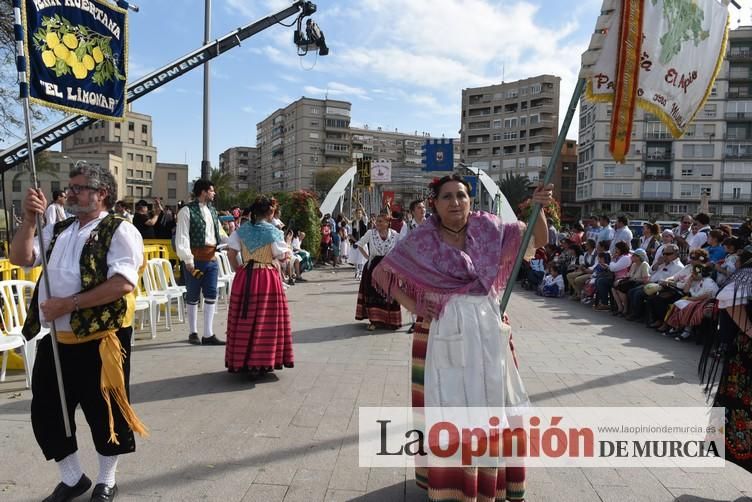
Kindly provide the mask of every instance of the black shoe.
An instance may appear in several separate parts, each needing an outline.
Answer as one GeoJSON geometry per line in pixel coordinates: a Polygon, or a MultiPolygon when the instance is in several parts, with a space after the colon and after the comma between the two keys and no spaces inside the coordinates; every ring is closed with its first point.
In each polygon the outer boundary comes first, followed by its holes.
{"type": "Polygon", "coordinates": [[[204,345],[210,345],[221,346],[226,345],[226,342],[221,340],[216,337],[216,335],[213,335],[209,337],[205,337],[201,339],[201,344],[204,345]]]}
{"type": "Polygon", "coordinates": [[[295,285],[295,280],[293,278],[289,278],[291,279],[288,279],[288,285],[293,286],[295,285]]]}
{"type": "Polygon", "coordinates": [[[45,498],[43,502],[65,502],[70,501],[83,494],[91,487],[92,481],[85,475],[83,474],[75,486],[69,486],[62,482],[57,485],[52,494],[45,498]]]}
{"type": "Polygon", "coordinates": [[[113,485],[113,487],[110,487],[103,483],[99,483],[95,485],[90,501],[93,502],[108,502],[114,500],[117,494],[118,490],[117,484],[113,485]]]}
{"type": "Polygon", "coordinates": [[[415,328],[415,323],[412,323],[410,327],[407,331],[408,334],[410,334],[414,332],[415,328]]]}
{"type": "Polygon", "coordinates": [[[189,343],[196,345],[202,345],[201,339],[199,337],[197,333],[190,333],[188,339],[189,343]]]}
{"type": "Polygon", "coordinates": [[[306,278],[305,280],[304,278],[299,276],[295,279],[297,283],[298,282],[308,282],[306,278]]]}

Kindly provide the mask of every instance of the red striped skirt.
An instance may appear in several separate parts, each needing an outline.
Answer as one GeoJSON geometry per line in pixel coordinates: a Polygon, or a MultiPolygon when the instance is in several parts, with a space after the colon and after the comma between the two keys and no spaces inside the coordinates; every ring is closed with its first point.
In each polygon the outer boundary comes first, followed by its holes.
{"type": "Polygon", "coordinates": [[[701,324],[706,314],[707,309],[710,309],[710,315],[715,305],[714,298],[708,300],[692,302],[681,310],[672,304],[669,309],[666,315],[666,324],[675,328],[681,328],[697,326],[701,324]]]}
{"type": "Polygon", "coordinates": [[[389,329],[397,329],[402,325],[401,316],[401,308],[398,302],[394,301],[390,302],[375,289],[372,284],[372,271],[383,257],[377,256],[372,259],[364,268],[361,278],[358,294],[355,318],[357,320],[367,319],[375,325],[389,329]]]}
{"type": "Polygon", "coordinates": [[[243,267],[237,271],[232,288],[227,324],[227,338],[225,362],[229,371],[258,370],[268,370],[294,366],[294,362],[290,318],[287,301],[277,270],[272,268],[259,268],[243,267]]]}
{"type": "MultiPolygon", "coordinates": [[[[517,501],[524,501],[526,471],[524,467],[479,468],[438,468],[416,467],[415,471],[416,483],[427,491],[429,501],[460,501],[464,502],[517,501]]],[[[413,336],[411,376],[412,402],[416,423],[420,423],[424,401],[424,374],[430,324],[418,316],[413,336]]],[[[510,348],[516,361],[513,345],[510,338],[510,348]]],[[[504,321],[508,321],[505,314],[504,321]]]]}

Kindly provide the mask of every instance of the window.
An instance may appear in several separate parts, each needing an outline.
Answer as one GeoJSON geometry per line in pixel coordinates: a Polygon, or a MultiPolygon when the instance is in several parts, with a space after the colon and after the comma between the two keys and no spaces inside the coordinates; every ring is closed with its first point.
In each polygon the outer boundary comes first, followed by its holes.
{"type": "Polygon", "coordinates": [[[134,156],[133,153],[129,153],[131,152],[127,153],[127,160],[133,161],[134,160],[134,156]]]}
{"type": "Polygon", "coordinates": [[[673,214],[685,214],[689,213],[688,206],[687,204],[671,204],[669,207],[669,212],[673,214]]]}
{"type": "Polygon", "coordinates": [[[118,122],[117,122],[114,124],[114,128],[117,129],[121,129],[121,124],[118,122]]]}
{"type": "Polygon", "coordinates": [[[133,196],[133,187],[132,185],[128,185],[127,188],[127,195],[129,196],[133,196]]]}
{"type": "Polygon", "coordinates": [[[12,191],[15,192],[21,192],[21,181],[19,180],[13,180],[12,183],[12,191]]]}
{"type": "Polygon", "coordinates": [[[148,134],[148,126],[146,124],[142,124],[141,129],[142,134],[148,134]]]}
{"type": "Polygon", "coordinates": [[[310,133],[309,134],[309,138],[314,139],[318,139],[320,137],[318,132],[312,132],[310,133]]]}
{"type": "Polygon", "coordinates": [[[143,197],[143,187],[139,186],[137,186],[136,189],[136,196],[141,197],[143,197]]]}
{"type": "Polygon", "coordinates": [[[152,179],[152,175],[151,171],[147,171],[149,170],[145,171],[146,178],[147,180],[151,180],[152,179]]]}
{"type": "Polygon", "coordinates": [[[714,153],[715,145],[709,144],[686,144],[682,146],[682,153],[685,158],[710,158],[714,157],[714,153]]]}
{"type": "Polygon", "coordinates": [[[640,209],[639,208],[639,204],[637,203],[621,203],[620,207],[621,207],[620,211],[627,213],[639,213],[640,209]]]}
{"type": "Polygon", "coordinates": [[[130,131],[134,131],[135,129],[135,124],[132,122],[128,122],[128,130],[130,131]]]}
{"type": "Polygon", "coordinates": [[[517,139],[517,132],[515,131],[507,131],[509,132],[504,132],[504,140],[510,140],[517,139]]]}
{"type": "Polygon", "coordinates": [[[604,177],[630,177],[634,176],[635,170],[634,165],[628,164],[622,165],[604,165],[604,177]]]}
{"type": "Polygon", "coordinates": [[[516,128],[518,123],[518,120],[515,116],[514,118],[510,118],[504,119],[504,127],[505,129],[516,128]]]}
{"type": "Polygon", "coordinates": [[[136,161],[139,162],[143,162],[144,158],[142,154],[136,154],[136,161]]]}
{"type": "Polygon", "coordinates": [[[706,104],[703,110],[703,117],[710,118],[715,118],[717,113],[717,105],[715,104],[706,104]]]}
{"type": "Polygon", "coordinates": [[[699,198],[702,194],[706,194],[711,197],[712,191],[712,187],[707,185],[691,184],[680,184],[680,197],[687,198],[699,198]]]}
{"type": "Polygon", "coordinates": [[[493,120],[493,128],[501,128],[502,122],[500,119],[497,119],[493,120]]]}
{"type": "Polygon", "coordinates": [[[114,141],[116,142],[120,142],[120,137],[119,135],[115,135],[114,137],[114,141]]]}
{"type": "Polygon", "coordinates": [[[492,140],[495,141],[500,141],[502,137],[500,133],[494,133],[492,137],[492,140]]]}
{"type": "Polygon", "coordinates": [[[615,196],[632,195],[632,183],[603,183],[603,192],[604,196],[615,196]]]}
{"type": "Polygon", "coordinates": [[[168,173],[167,177],[168,181],[175,181],[177,180],[177,176],[176,173],[168,173]]]}
{"type": "Polygon", "coordinates": [[[144,177],[143,170],[136,170],[136,177],[138,178],[142,178],[144,177]]]}
{"type": "Polygon", "coordinates": [[[148,146],[148,141],[146,140],[142,140],[141,142],[142,146],[148,146]]]}
{"type": "Polygon", "coordinates": [[[320,114],[321,110],[320,108],[315,106],[311,106],[309,110],[311,114],[320,114]]]}
{"type": "Polygon", "coordinates": [[[148,155],[146,157],[146,162],[148,163],[152,163],[152,156],[148,155]]]}
{"type": "Polygon", "coordinates": [[[133,169],[127,169],[127,176],[131,178],[133,177],[134,171],[133,169]]]}
{"type": "Polygon", "coordinates": [[[512,99],[517,97],[518,95],[518,90],[516,89],[511,89],[513,90],[508,90],[506,93],[506,98],[508,99],[512,99]]]}
{"type": "Polygon", "coordinates": [[[683,177],[699,176],[706,177],[712,177],[714,170],[712,164],[682,164],[681,173],[683,177]]]}
{"type": "Polygon", "coordinates": [[[176,189],[171,188],[169,189],[168,190],[168,199],[176,199],[177,195],[176,193],[176,189]]]}
{"type": "Polygon", "coordinates": [[[134,139],[132,138],[128,138],[128,143],[130,144],[134,144],[134,139]]]}
{"type": "Polygon", "coordinates": [[[60,190],[60,182],[58,181],[51,181],[51,191],[56,191],[60,190]]]}

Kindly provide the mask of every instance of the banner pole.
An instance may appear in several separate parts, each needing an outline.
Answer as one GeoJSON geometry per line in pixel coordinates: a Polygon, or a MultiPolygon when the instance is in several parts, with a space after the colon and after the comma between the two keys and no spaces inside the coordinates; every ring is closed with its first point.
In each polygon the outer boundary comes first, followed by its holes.
{"type": "MultiPolygon", "coordinates": [[[[21,0],[14,0],[13,5],[15,29],[15,36],[17,55],[17,66],[21,100],[23,104],[24,117],[32,185],[36,191],[40,192],[38,178],[36,170],[31,119],[28,83],[26,79],[26,62],[23,49],[23,35],[25,31],[21,17],[21,0]]],[[[72,437],[71,429],[59,355],[59,349],[56,334],[56,326],[54,319],[50,324],[50,336],[56,376],[65,433],[68,438],[72,437]]],[[[52,297],[47,271],[48,263],[43,238],[43,222],[41,213],[35,215],[39,247],[42,263],[42,276],[48,297],[52,297]]],[[[24,361],[27,366],[34,362],[24,361]]]]}
{"type": "MultiPolygon", "coordinates": [[[[586,79],[579,78],[577,83],[570,102],[562,127],[557,138],[552,156],[550,160],[542,182],[544,186],[550,183],[552,179],[575,112],[579,101],[584,91],[586,79]]],[[[511,275],[504,292],[500,305],[500,309],[503,316],[508,304],[515,283],[521,267],[525,252],[532,237],[535,223],[539,216],[539,212],[541,209],[541,204],[533,203],[521,245],[516,257],[511,275]]]]}

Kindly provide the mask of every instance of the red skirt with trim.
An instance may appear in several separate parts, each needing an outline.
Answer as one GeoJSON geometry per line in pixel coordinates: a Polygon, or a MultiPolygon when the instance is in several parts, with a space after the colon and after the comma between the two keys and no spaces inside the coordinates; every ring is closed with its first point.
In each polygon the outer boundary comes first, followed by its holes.
{"type": "Polygon", "coordinates": [[[237,271],[233,282],[228,313],[225,363],[229,371],[233,372],[247,370],[268,370],[294,366],[294,362],[290,318],[287,301],[278,271],[271,268],[261,268],[243,267],[237,271]]]}

